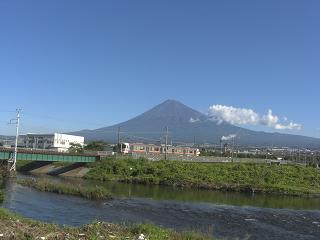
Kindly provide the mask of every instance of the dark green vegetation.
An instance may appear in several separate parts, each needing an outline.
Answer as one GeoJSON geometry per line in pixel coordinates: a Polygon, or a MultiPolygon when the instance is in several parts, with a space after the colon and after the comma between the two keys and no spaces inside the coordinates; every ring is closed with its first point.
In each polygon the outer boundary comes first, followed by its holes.
{"type": "Polygon", "coordinates": [[[1,204],[4,200],[4,194],[2,190],[0,190],[0,202],[1,204]]]}
{"type": "Polygon", "coordinates": [[[79,154],[84,152],[84,150],[81,144],[77,143],[70,143],[70,146],[68,150],[69,153],[75,153],[79,154]]]}
{"type": "MultiPolygon", "coordinates": [[[[0,189],[0,205],[4,200],[4,194],[1,188],[0,189]]],[[[2,184],[2,180],[0,176],[0,187],[2,184]]]]}
{"type": "Polygon", "coordinates": [[[71,145],[68,151],[70,153],[83,153],[89,151],[104,151],[105,149],[108,145],[106,142],[102,141],[93,141],[89,143],[84,147],[80,144],[76,143],[72,143],[69,145],[71,145]]]}
{"type": "Polygon", "coordinates": [[[112,195],[103,188],[98,186],[92,187],[86,187],[63,183],[54,183],[47,180],[37,179],[25,179],[23,180],[19,180],[18,183],[24,186],[28,186],[36,189],[40,191],[51,192],[61,194],[72,195],[94,200],[105,200],[112,199],[112,195]]]}
{"type": "Polygon", "coordinates": [[[320,196],[320,171],[316,168],[288,165],[247,164],[232,163],[224,164],[187,163],[175,161],[160,161],[154,162],[141,159],[108,159],[91,164],[92,168],[86,176],[87,179],[106,180],[114,180],[148,184],[170,185],[182,187],[190,187],[228,191],[260,192],[295,195],[320,196]]]}
{"type": "Polygon", "coordinates": [[[138,239],[139,235],[144,233],[145,239],[154,240],[165,240],[169,239],[176,240],[200,240],[211,239],[211,238],[192,233],[179,233],[166,229],[160,228],[150,224],[142,224],[131,226],[124,226],[100,222],[95,222],[91,224],[75,228],[69,227],[61,227],[51,224],[47,224],[19,217],[19,216],[12,214],[5,210],[0,208],[0,233],[3,234],[3,239],[25,240],[30,239],[63,240],[61,239],[76,240],[80,239],[83,240],[110,239],[138,239]]]}
{"type": "Polygon", "coordinates": [[[102,141],[93,141],[89,143],[84,147],[84,150],[93,151],[104,151],[107,145],[108,147],[108,144],[106,142],[102,141]]]}

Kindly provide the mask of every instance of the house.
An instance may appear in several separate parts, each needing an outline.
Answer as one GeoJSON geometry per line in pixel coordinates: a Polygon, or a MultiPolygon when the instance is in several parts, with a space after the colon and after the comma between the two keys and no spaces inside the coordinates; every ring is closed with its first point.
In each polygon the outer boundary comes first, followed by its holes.
{"type": "Polygon", "coordinates": [[[32,133],[24,135],[19,135],[18,141],[18,145],[19,147],[35,149],[50,149],[55,150],[59,152],[67,152],[72,143],[79,144],[84,147],[84,138],[85,137],[66,134],[55,133],[49,134],[30,134],[32,133]]]}

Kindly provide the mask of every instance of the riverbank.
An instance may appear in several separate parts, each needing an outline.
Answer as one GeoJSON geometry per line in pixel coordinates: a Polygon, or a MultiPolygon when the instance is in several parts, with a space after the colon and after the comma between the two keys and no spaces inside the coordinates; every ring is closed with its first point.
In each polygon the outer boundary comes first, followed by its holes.
{"type": "Polygon", "coordinates": [[[151,240],[171,240],[199,240],[212,239],[212,238],[192,233],[179,233],[166,229],[161,228],[150,224],[142,224],[130,226],[125,226],[101,222],[96,222],[76,228],[70,227],[60,227],[56,225],[44,223],[20,217],[5,210],[0,208],[0,239],[5,239],[20,240],[25,239],[60,240],[64,239],[73,240],[85,240],[108,239],[137,239],[142,240],[146,239],[151,240]]]}
{"type": "Polygon", "coordinates": [[[105,189],[101,187],[97,186],[93,187],[86,187],[78,185],[74,185],[63,183],[53,183],[48,180],[40,179],[24,179],[22,180],[18,180],[17,183],[21,185],[31,187],[40,191],[51,192],[59,194],[61,194],[77,196],[92,200],[110,200],[112,199],[112,195],[105,189]]]}
{"type": "Polygon", "coordinates": [[[89,165],[91,168],[84,178],[105,181],[112,180],[136,183],[165,185],[181,187],[189,187],[213,190],[268,193],[314,197],[320,197],[320,171],[316,168],[300,166],[284,165],[250,164],[233,163],[223,164],[189,163],[174,161],[150,161],[143,159],[133,159],[129,158],[123,159],[118,159],[110,158],[89,165]]]}
{"type": "MultiPolygon", "coordinates": [[[[4,200],[4,194],[2,190],[0,188],[0,205],[4,200]]],[[[0,179],[0,181],[1,181],[1,180],[0,179]]],[[[0,184],[1,184],[1,183],[0,182],[0,184]]]]}
{"type": "MultiPolygon", "coordinates": [[[[245,194],[234,192],[211,191],[196,189],[137,184],[127,184],[114,181],[101,182],[78,179],[44,176],[38,176],[51,181],[75,185],[90,186],[103,186],[116,198],[111,201],[92,201],[81,198],[38,191],[32,188],[24,187],[16,183],[16,179],[7,179],[5,187],[5,201],[2,206],[18,214],[40,221],[59,224],[59,226],[80,226],[91,223],[96,220],[115,223],[139,224],[140,223],[151,222],[157,226],[173,229],[178,232],[189,231],[195,231],[222,239],[247,239],[248,235],[252,239],[266,240],[271,239],[312,239],[317,240],[320,235],[319,221],[320,217],[320,204],[317,198],[305,198],[263,194],[245,194]],[[294,210],[291,205],[300,202],[299,211],[294,210]],[[231,203],[228,199],[233,199],[231,203]],[[315,206],[309,209],[311,205],[315,206]],[[246,199],[250,199],[249,203],[246,199]]],[[[30,178],[30,175],[17,174],[18,179],[30,178]]]]}
{"type": "Polygon", "coordinates": [[[3,180],[5,173],[4,169],[2,168],[4,167],[0,167],[0,205],[4,200],[4,194],[1,188],[1,187],[3,184],[3,180]]]}

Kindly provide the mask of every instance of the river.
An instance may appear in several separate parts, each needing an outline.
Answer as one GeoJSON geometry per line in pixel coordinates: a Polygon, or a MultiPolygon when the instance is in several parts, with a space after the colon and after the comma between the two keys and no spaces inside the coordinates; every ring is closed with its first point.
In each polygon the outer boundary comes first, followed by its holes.
{"type": "MultiPolygon", "coordinates": [[[[320,199],[257,194],[231,193],[226,193],[214,191],[186,189],[158,186],[151,186],[128,184],[113,182],[102,182],[45,176],[53,181],[71,182],[75,184],[90,185],[103,185],[116,197],[112,201],[92,201],[81,198],[37,191],[28,187],[24,187],[10,180],[5,186],[6,196],[3,206],[20,215],[47,222],[77,226],[96,220],[118,223],[130,223],[151,222],[157,225],[175,229],[179,231],[187,231],[194,230],[209,234],[218,238],[229,239],[239,238],[244,239],[320,239],[320,199]]],[[[20,174],[19,178],[29,177],[20,174]]]]}

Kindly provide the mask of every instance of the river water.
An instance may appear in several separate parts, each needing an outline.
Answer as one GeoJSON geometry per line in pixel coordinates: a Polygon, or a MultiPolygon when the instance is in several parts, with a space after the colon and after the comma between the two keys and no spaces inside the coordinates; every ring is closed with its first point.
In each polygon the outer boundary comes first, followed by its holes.
{"type": "MultiPolygon", "coordinates": [[[[183,189],[169,187],[137,185],[112,182],[98,182],[79,179],[68,179],[56,177],[49,177],[53,181],[72,182],[73,184],[92,185],[103,185],[116,197],[112,201],[92,201],[80,198],[36,191],[28,187],[24,187],[12,181],[6,183],[6,198],[3,206],[23,216],[47,222],[77,226],[96,220],[119,223],[132,223],[151,222],[157,225],[166,227],[181,231],[187,231],[194,230],[209,234],[219,238],[228,239],[311,239],[320,240],[320,200],[312,198],[288,197],[283,196],[235,193],[225,193],[214,191],[183,189]]],[[[19,174],[20,178],[27,177],[19,174]]]]}

